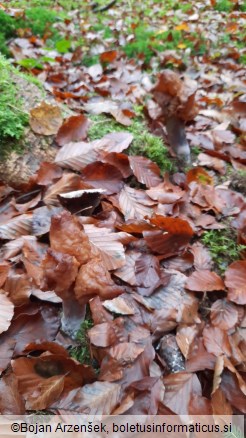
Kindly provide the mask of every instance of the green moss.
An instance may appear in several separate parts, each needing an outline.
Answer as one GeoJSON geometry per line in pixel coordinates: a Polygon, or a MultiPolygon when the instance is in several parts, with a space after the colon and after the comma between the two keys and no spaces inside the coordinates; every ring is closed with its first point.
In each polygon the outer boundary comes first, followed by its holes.
{"type": "Polygon", "coordinates": [[[43,37],[45,33],[49,32],[53,36],[58,34],[58,31],[54,28],[54,24],[57,20],[57,12],[53,10],[42,7],[35,7],[26,9],[25,14],[25,19],[16,19],[16,26],[19,28],[30,28],[33,34],[39,36],[43,37]]]}
{"type": "MultiPolygon", "coordinates": [[[[10,74],[16,71],[6,59],[0,54],[0,157],[1,159],[5,158],[8,151],[8,144],[10,140],[19,140],[23,134],[26,125],[28,121],[28,114],[22,110],[22,102],[18,95],[18,90],[10,74]]],[[[18,144],[16,144],[16,148],[18,149],[18,144]]]]}
{"type": "Polygon", "coordinates": [[[220,230],[213,230],[204,232],[201,239],[204,245],[206,245],[209,250],[216,267],[219,273],[224,273],[228,265],[237,260],[240,259],[240,253],[246,249],[246,245],[239,245],[236,240],[237,238],[236,232],[230,227],[229,223],[227,228],[220,230]]]}
{"type": "Polygon", "coordinates": [[[81,326],[77,334],[76,340],[77,340],[79,345],[75,347],[73,347],[70,351],[70,356],[82,363],[85,364],[91,364],[91,360],[90,347],[89,339],[87,333],[89,329],[93,327],[93,321],[90,319],[85,319],[81,325],[81,326]]]}
{"type": "Polygon", "coordinates": [[[106,134],[113,132],[127,131],[133,134],[133,142],[127,150],[126,153],[130,155],[142,155],[154,161],[160,168],[161,172],[174,170],[173,159],[170,158],[167,149],[163,143],[161,138],[153,135],[149,133],[145,124],[144,120],[141,119],[141,111],[138,107],[139,115],[138,119],[133,119],[132,124],[126,128],[108,116],[103,114],[99,115],[90,115],[90,118],[93,122],[89,129],[88,136],[90,140],[94,140],[102,138],[106,134]]]}
{"type": "Polygon", "coordinates": [[[216,10],[220,12],[228,12],[232,11],[233,7],[233,3],[229,0],[217,0],[215,5],[214,8],[216,10]]]}

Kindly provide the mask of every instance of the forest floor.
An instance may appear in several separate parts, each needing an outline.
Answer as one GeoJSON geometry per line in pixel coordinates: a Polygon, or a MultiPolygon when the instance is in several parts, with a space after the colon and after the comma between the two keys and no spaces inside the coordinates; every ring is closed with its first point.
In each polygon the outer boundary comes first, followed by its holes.
{"type": "Polygon", "coordinates": [[[246,90],[245,71],[246,7],[244,1],[214,0],[201,2],[168,0],[162,3],[154,0],[117,2],[102,12],[105,1],[92,5],[88,2],[34,0],[0,2],[0,142],[3,167],[12,153],[24,153],[20,145],[28,129],[38,138],[47,139],[53,150],[52,161],[48,152],[44,162],[25,183],[3,181],[0,187],[0,228],[1,250],[0,273],[0,385],[0,413],[19,414],[34,412],[104,414],[228,415],[245,413],[246,381],[245,355],[246,303],[246,90]],[[191,162],[180,161],[179,152],[186,144],[191,148],[191,162]],[[24,73],[29,95],[15,77],[20,74],[16,69],[24,73]],[[35,86],[40,90],[39,105],[35,102],[35,86]],[[167,122],[171,117],[176,120],[169,130],[167,122]],[[1,394],[11,387],[7,401],[1,394]]]}

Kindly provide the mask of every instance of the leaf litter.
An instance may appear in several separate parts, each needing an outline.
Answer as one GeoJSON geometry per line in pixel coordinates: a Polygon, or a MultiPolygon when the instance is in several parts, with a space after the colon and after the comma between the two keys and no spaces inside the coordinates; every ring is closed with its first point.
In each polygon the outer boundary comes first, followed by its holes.
{"type": "MultiPolygon", "coordinates": [[[[29,410],[94,414],[160,414],[164,412],[179,414],[195,414],[245,412],[245,287],[246,281],[245,246],[222,272],[200,239],[206,230],[223,230],[229,217],[240,244],[245,245],[245,200],[243,195],[229,188],[230,174],[228,166],[245,173],[245,70],[241,62],[245,54],[238,41],[244,15],[235,1],[228,17],[228,29],[235,31],[234,39],[225,41],[220,29],[224,15],[218,11],[214,20],[213,1],[201,9],[192,1],[190,11],[179,9],[179,24],[165,38],[166,24],[174,25],[178,17],[173,9],[167,16],[155,2],[156,21],[148,50],[146,46],[138,47],[138,34],[132,25],[134,47],[125,43],[128,30],[118,7],[112,8],[104,18],[112,35],[120,44],[116,51],[110,39],[93,29],[89,20],[81,21],[77,13],[57,28],[76,41],[82,33],[89,50],[97,56],[97,63],[88,66],[79,46],[74,45],[63,52],[48,50],[41,71],[34,66],[29,70],[41,79],[59,103],[63,102],[77,114],[65,119],[60,109],[45,102],[30,111],[30,127],[39,135],[53,135],[58,150],[54,163],[44,162],[26,186],[14,188],[1,184],[0,237],[2,242],[0,268],[0,352],[1,391],[18,386],[9,396],[7,413],[23,413],[29,410]],[[128,153],[134,140],[134,119],[138,118],[138,107],[143,107],[149,131],[162,137],[173,155],[177,154],[179,171],[163,175],[154,159],[128,153]],[[82,347],[76,335],[86,318],[91,318],[93,326],[86,333],[90,364],[82,363],[70,356],[71,348],[82,347]],[[90,139],[90,126],[94,124],[92,115],[106,113],[120,125],[120,129],[90,139]],[[166,44],[160,51],[153,45],[161,34],[166,44]],[[204,25],[209,33],[206,43],[199,35],[204,25]],[[186,169],[183,164],[192,160],[193,167],[186,169]],[[199,149],[197,161],[193,154],[195,148],[199,149]],[[156,62],[163,72],[156,74],[156,62]],[[19,195],[24,195],[25,202],[20,202],[19,195]],[[132,49],[133,59],[126,58],[132,49]]],[[[23,28],[23,37],[12,41],[10,48],[16,60],[39,59],[43,54],[46,38],[30,37],[23,28]]],[[[6,413],[6,400],[0,399],[0,413],[6,413]]]]}

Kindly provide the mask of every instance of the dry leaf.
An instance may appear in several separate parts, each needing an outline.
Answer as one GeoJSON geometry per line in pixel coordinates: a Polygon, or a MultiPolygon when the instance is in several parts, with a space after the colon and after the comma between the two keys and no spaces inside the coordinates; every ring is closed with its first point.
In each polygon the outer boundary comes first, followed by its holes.
{"type": "Polygon", "coordinates": [[[29,122],[32,129],[36,134],[47,135],[56,135],[63,121],[62,112],[59,106],[52,105],[43,101],[40,104],[40,105],[30,110],[30,117],[29,122]]]}

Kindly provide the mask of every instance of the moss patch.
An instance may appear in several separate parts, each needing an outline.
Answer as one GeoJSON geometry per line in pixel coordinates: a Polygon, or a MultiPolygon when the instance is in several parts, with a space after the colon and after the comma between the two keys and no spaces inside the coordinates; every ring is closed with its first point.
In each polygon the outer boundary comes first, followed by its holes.
{"type": "Polygon", "coordinates": [[[246,246],[237,244],[237,235],[235,230],[231,228],[229,224],[227,228],[220,230],[213,230],[204,232],[202,239],[203,244],[206,245],[209,250],[218,272],[222,275],[227,268],[229,264],[241,258],[240,256],[241,252],[245,250],[246,246]]]}
{"type": "Polygon", "coordinates": [[[93,321],[90,319],[85,319],[81,325],[81,326],[77,334],[76,339],[77,340],[79,345],[70,349],[70,356],[82,363],[85,364],[91,364],[90,342],[87,334],[88,330],[93,327],[93,321]]]}
{"type": "MultiPolygon", "coordinates": [[[[15,70],[5,58],[0,54],[0,159],[5,158],[7,153],[12,151],[8,150],[9,141],[13,147],[13,140],[19,140],[23,134],[28,121],[28,113],[22,110],[23,102],[18,95],[18,90],[12,78],[13,73],[15,70]]],[[[18,142],[16,142],[16,148],[18,151],[18,142]]]]}

